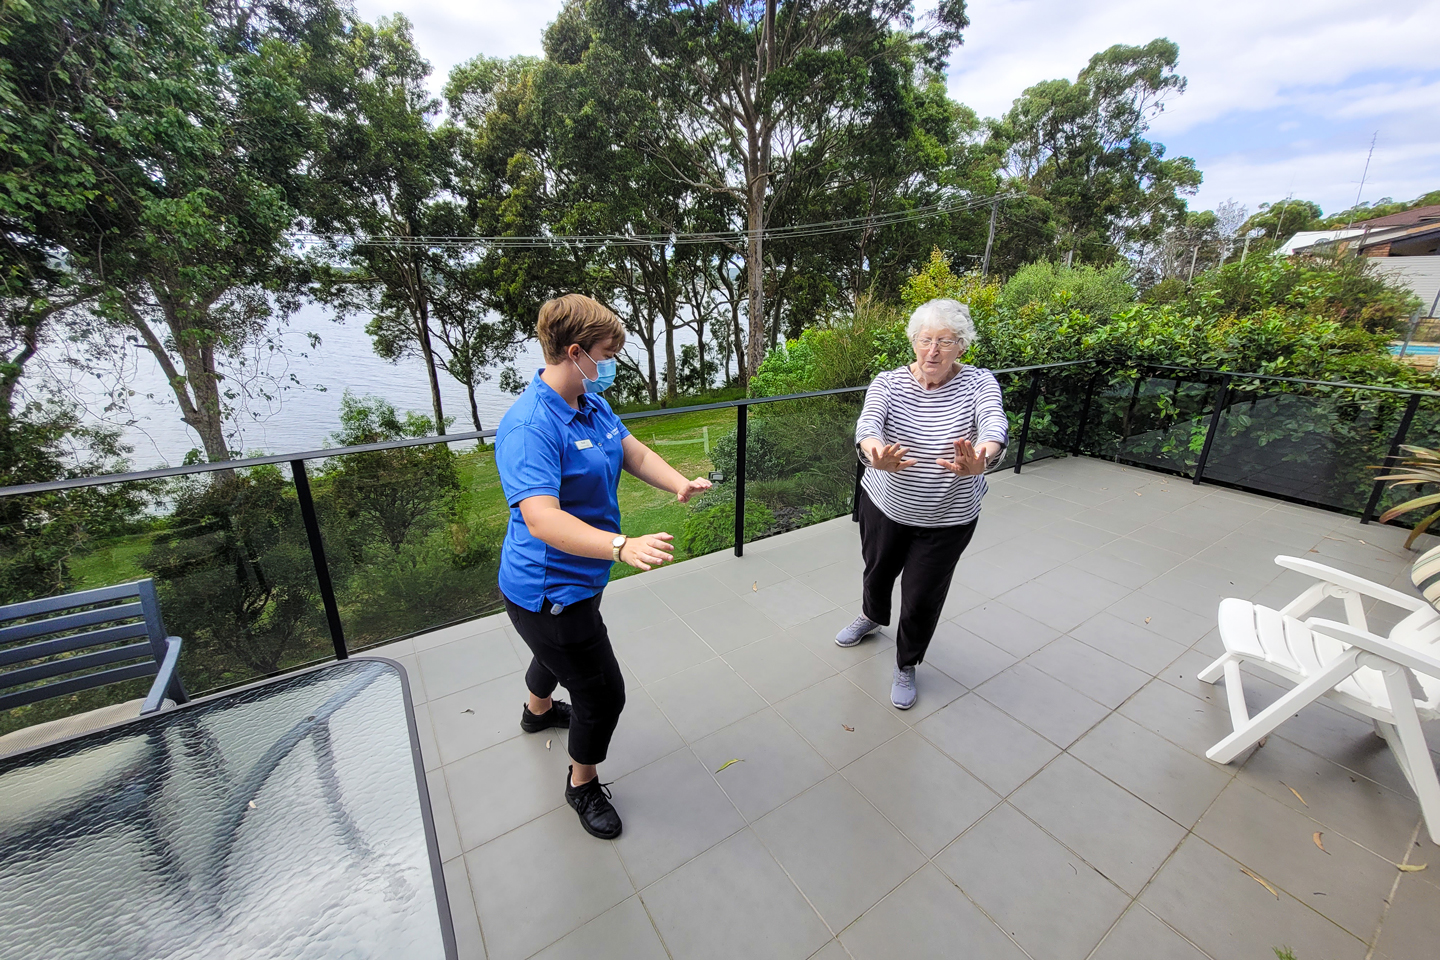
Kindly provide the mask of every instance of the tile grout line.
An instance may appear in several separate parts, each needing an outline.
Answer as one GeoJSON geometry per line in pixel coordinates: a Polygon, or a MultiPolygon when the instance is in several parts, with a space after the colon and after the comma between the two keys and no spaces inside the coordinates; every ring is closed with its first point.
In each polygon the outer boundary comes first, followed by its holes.
{"type": "MultiPolygon", "coordinates": [[[[1396,874],[1389,893],[1385,899],[1385,903],[1371,939],[1364,960],[1372,960],[1378,947],[1385,922],[1392,907],[1401,881],[1405,874],[1402,870],[1397,869],[1396,874]]],[[[1399,861],[1403,864],[1408,864],[1421,830],[1425,824],[1423,814],[1415,827],[1407,844],[1404,856],[1399,861]]]]}

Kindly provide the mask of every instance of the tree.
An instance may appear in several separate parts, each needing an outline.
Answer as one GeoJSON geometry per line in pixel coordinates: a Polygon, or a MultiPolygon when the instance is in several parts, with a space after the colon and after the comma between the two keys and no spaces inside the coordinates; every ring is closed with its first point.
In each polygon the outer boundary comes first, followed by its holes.
{"type": "Polygon", "coordinates": [[[766,340],[765,234],[775,207],[789,189],[807,180],[814,166],[825,163],[840,142],[865,126],[879,105],[873,91],[895,77],[897,63],[913,51],[938,70],[967,24],[963,0],[941,0],[921,30],[913,29],[912,3],[899,0],[753,0],[739,3],[714,0],[599,0],[589,8],[601,41],[635,72],[631,87],[652,91],[666,136],[645,148],[666,163],[671,175],[694,189],[728,197],[743,213],[749,330],[747,366],[751,374],[760,366],[766,340]]]}
{"type": "Polygon", "coordinates": [[[320,296],[341,314],[370,314],[390,347],[412,340],[426,367],[436,429],[443,435],[445,424],[432,322],[433,288],[439,256],[425,238],[452,235],[466,219],[450,191],[455,177],[455,136],[452,129],[432,125],[442,106],[425,85],[431,67],[414,46],[411,23],[401,15],[380,19],[376,25],[354,23],[342,54],[348,73],[329,93],[334,109],[322,120],[327,144],[316,165],[317,191],[310,215],[317,232],[336,235],[325,245],[320,296]],[[402,341],[397,331],[402,324],[410,329],[402,341]]]}
{"type": "Polygon", "coordinates": [[[213,18],[198,4],[175,3],[153,22],[137,23],[120,42],[99,26],[85,49],[135,51],[107,84],[79,68],[63,72],[75,89],[56,107],[85,129],[85,161],[98,188],[113,199],[113,223],[104,232],[75,235],[66,249],[78,268],[94,274],[106,286],[98,302],[102,318],[130,329],[134,344],[154,355],[173,391],[184,421],[196,432],[210,461],[230,459],[224,428],[228,405],[246,387],[225,383],[220,363],[270,332],[272,319],[294,308],[300,277],[286,233],[294,222],[304,187],[303,171],[313,148],[312,92],[306,85],[318,51],[292,35],[317,20],[333,26],[333,8],[326,6],[219,4],[213,18]]]}
{"type": "Polygon", "coordinates": [[[1242,233],[1257,230],[1262,231],[1263,239],[1273,246],[1281,245],[1298,231],[1322,228],[1322,209],[1314,202],[1287,197],[1274,203],[1262,203],[1255,214],[1244,223],[1241,229],[1242,233]]]}
{"type": "MultiPolygon", "coordinates": [[[[433,520],[452,511],[461,486],[453,455],[444,442],[351,454],[332,459],[324,471],[333,510],[349,522],[347,545],[352,561],[362,563],[369,543],[381,543],[397,559],[416,530],[433,526],[433,520]]],[[[347,392],[342,401],[340,430],[331,436],[339,445],[348,446],[425,437],[435,431],[430,419],[410,412],[402,418],[394,407],[379,397],[356,398],[347,392]]]]}
{"type": "Polygon", "coordinates": [[[1046,200],[1059,254],[1091,263],[1107,263],[1123,252],[1158,240],[1185,213],[1184,195],[1196,191],[1202,179],[1191,158],[1165,159],[1165,147],[1144,138],[1152,119],[1164,109],[1166,98],[1183,92],[1186,80],[1175,72],[1179,48],[1170,40],[1156,39],[1142,47],[1117,45],[1093,56],[1074,82],[1053,79],[1028,88],[1001,120],[991,122],[991,140],[1004,156],[1005,173],[1017,189],[1046,200]]]}

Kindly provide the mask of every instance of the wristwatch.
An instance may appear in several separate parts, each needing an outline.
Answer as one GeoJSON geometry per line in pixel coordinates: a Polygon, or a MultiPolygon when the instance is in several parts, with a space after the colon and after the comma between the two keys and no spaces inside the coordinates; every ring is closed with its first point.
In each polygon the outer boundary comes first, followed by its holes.
{"type": "Polygon", "coordinates": [[[628,539],[625,535],[618,535],[612,539],[612,562],[619,562],[621,551],[628,539]]]}

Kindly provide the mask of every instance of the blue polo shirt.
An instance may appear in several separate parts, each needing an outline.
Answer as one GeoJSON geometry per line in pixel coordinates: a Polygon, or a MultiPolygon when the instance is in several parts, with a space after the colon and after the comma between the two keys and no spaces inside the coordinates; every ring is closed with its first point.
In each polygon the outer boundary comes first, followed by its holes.
{"type": "Polygon", "coordinates": [[[537,374],[502,419],[496,434],[496,463],[511,515],[502,549],[498,580],[501,591],[516,605],[538,613],[547,601],[567,605],[594,596],[607,584],[612,560],[580,557],[551,547],[529,533],[518,505],[525,498],[540,495],[555,496],[563,510],[595,527],[619,534],[618,484],[623,462],[622,441],[630,433],[605,401],[596,394],[582,394],[579,409],[573,408],[537,374]]]}

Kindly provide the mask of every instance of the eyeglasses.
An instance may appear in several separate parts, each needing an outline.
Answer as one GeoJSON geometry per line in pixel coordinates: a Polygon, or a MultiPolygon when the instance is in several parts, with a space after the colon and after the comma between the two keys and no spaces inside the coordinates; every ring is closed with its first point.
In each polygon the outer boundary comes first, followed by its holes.
{"type": "Polygon", "coordinates": [[[918,338],[914,341],[916,346],[922,349],[928,349],[934,345],[938,344],[941,348],[947,350],[952,349],[960,345],[960,341],[955,339],[947,338],[942,338],[938,339],[926,337],[918,338]]]}

